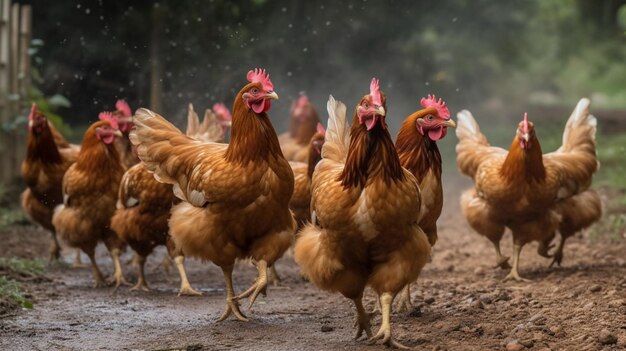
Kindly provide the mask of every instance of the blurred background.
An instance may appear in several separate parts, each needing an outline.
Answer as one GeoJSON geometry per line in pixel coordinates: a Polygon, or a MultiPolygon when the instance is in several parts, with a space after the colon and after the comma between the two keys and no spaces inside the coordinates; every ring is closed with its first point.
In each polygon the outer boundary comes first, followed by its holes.
{"type": "MultiPolygon", "coordinates": [[[[453,115],[461,109],[470,109],[495,145],[509,146],[516,123],[526,110],[536,125],[545,151],[554,150],[560,143],[563,125],[579,98],[585,96],[592,98],[592,111],[600,120],[599,154],[604,166],[597,179],[598,184],[625,190],[626,112],[626,0],[556,0],[502,1],[468,0],[377,1],[367,0],[339,1],[256,0],[234,1],[210,0],[144,1],[4,0],[18,5],[29,5],[32,12],[32,23],[28,37],[28,68],[18,78],[29,82],[19,97],[20,107],[2,118],[3,135],[24,132],[29,103],[35,100],[70,139],[79,143],[86,126],[96,120],[99,111],[112,110],[117,99],[126,99],[133,109],[149,106],[182,127],[189,101],[200,111],[221,100],[230,106],[236,92],[246,83],[245,73],[253,67],[267,68],[281,100],[272,106],[270,114],[278,133],[286,129],[291,101],[301,93],[308,94],[323,120],[328,93],[352,106],[367,92],[371,77],[378,77],[388,98],[388,121],[393,135],[406,115],[419,108],[419,98],[433,92],[446,100],[453,115]]],[[[454,172],[454,133],[441,142],[448,173],[454,172]]],[[[26,146],[18,140],[8,145],[21,152],[26,146]]]]}

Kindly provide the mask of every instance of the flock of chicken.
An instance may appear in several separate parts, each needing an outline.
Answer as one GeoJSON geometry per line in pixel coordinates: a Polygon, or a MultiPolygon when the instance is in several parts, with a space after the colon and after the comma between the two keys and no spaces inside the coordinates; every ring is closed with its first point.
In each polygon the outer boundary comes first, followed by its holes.
{"type": "Polygon", "coordinates": [[[303,95],[292,105],[289,131],[277,136],[267,114],[277,95],[267,72],[257,69],[248,72],[246,84],[235,97],[232,112],[219,103],[206,112],[202,124],[190,104],[186,135],[158,114],[141,107],[134,115],[125,101],[118,101],[115,112],[104,112],[88,129],[80,146],[69,144],[34,105],[30,114],[28,150],[21,171],[28,187],[22,195],[22,207],[31,218],[52,233],[51,259],[59,258],[58,234],[66,244],[83,252],[90,258],[96,287],[105,283],[94,257],[95,246],[102,240],[116,265],[112,281],[118,286],[125,282],[119,255],[128,244],[136,252],[135,261],[140,269],[135,289],[149,290],[143,272],[146,258],[156,246],[165,244],[181,275],[181,294],[200,294],[188,284],[183,257],[190,256],[213,262],[223,269],[226,286],[226,308],[219,321],[231,315],[246,322],[237,302],[248,297],[250,307],[272,279],[278,279],[273,265],[291,247],[304,277],[321,288],[339,292],[355,303],[357,338],[364,334],[389,346],[404,347],[392,337],[390,318],[393,299],[401,292],[401,308],[411,307],[409,286],[431,258],[431,249],[437,241],[437,221],[442,209],[441,157],[436,142],[446,136],[448,127],[458,127],[457,163],[462,173],[474,179],[474,187],[461,194],[463,213],[473,229],[493,242],[499,267],[508,268],[508,259],[501,254],[499,244],[506,226],[511,229],[514,241],[513,265],[507,279],[522,280],[518,272],[519,253],[526,242],[540,241],[539,253],[560,264],[565,240],[601,217],[600,196],[589,188],[598,165],[595,149],[596,119],[589,114],[589,100],[582,98],[567,122],[560,149],[543,155],[533,124],[525,115],[508,150],[490,146],[469,111],[459,112],[456,126],[445,103],[431,95],[421,100],[422,108],[405,118],[394,145],[386,124],[387,102],[377,79],[372,79],[368,93],[357,103],[351,122],[346,119],[346,106],[331,96],[328,102],[328,124],[324,130],[311,103],[303,95]],[[236,296],[231,280],[235,261],[250,259],[259,272],[250,288],[236,296]],[[378,295],[382,324],[374,336],[361,298],[367,285],[378,295]],[[557,231],[561,234],[558,248],[550,255],[551,243],[557,231]],[[229,144],[222,143],[229,127],[231,131],[229,144]]]}

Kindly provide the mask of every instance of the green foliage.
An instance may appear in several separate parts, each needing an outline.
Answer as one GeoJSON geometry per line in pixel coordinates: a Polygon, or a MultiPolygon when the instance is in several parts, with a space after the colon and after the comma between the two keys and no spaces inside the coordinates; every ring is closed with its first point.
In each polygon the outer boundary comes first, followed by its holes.
{"type": "Polygon", "coordinates": [[[17,281],[8,278],[4,276],[0,276],[0,299],[8,299],[15,302],[24,308],[31,309],[33,308],[33,304],[31,300],[26,299],[20,285],[17,281]]]}
{"type": "Polygon", "coordinates": [[[26,259],[15,257],[10,258],[0,258],[0,270],[6,270],[25,276],[40,276],[44,274],[45,270],[45,264],[43,260],[39,259],[26,259]]]}
{"type": "Polygon", "coordinates": [[[27,219],[24,215],[21,209],[7,208],[0,208],[0,230],[5,229],[5,228],[15,224],[24,224],[29,223],[27,219]]]}

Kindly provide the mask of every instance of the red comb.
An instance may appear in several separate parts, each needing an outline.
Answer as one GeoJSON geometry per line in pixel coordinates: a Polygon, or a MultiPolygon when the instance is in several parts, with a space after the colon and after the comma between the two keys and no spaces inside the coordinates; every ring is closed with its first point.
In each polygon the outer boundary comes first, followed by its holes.
{"type": "Polygon", "coordinates": [[[527,112],[524,113],[523,126],[524,132],[527,133],[529,132],[529,127],[528,116],[527,112]]]}
{"type": "Polygon", "coordinates": [[[37,111],[37,105],[34,103],[32,103],[30,114],[29,113],[28,119],[29,121],[34,119],[35,115],[35,114],[37,111]]]}
{"type": "Polygon", "coordinates": [[[118,120],[113,114],[112,112],[104,111],[105,112],[100,112],[99,116],[99,120],[103,121],[108,122],[113,129],[119,129],[119,125],[118,120]]]}
{"type": "Polygon", "coordinates": [[[308,96],[304,95],[301,95],[298,99],[296,104],[298,108],[299,107],[302,107],[308,103],[309,103],[309,99],[308,96]]]}
{"type": "Polygon", "coordinates": [[[323,136],[325,136],[325,130],[324,126],[320,123],[318,121],[317,127],[316,125],[317,133],[318,133],[322,135],[323,136]]]}
{"type": "Polygon", "coordinates": [[[425,108],[435,108],[441,118],[446,119],[450,119],[450,113],[445,102],[440,98],[438,101],[435,95],[431,95],[429,94],[427,98],[421,98],[421,105],[425,108]]]}
{"type": "Polygon", "coordinates": [[[214,112],[218,115],[219,118],[226,121],[230,121],[232,119],[230,111],[226,106],[225,104],[221,103],[215,103],[212,108],[214,112]]]}
{"type": "Polygon", "coordinates": [[[273,91],[273,85],[270,79],[269,74],[267,74],[265,69],[255,68],[254,70],[250,70],[247,74],[247,81],[254,83],[261,83],[264,90],[270,92],[268,91],[273,91]]]}
{"type": "Polygon", "coordinates": [[[370,86],[370,95],[372,99],[372,103],[377,106],[381,106],[382,105],[382,101],[379,84],[379,80],[373,77],[370,86]]]}
{"type": "Polygon", "coordinates": [[[122,112],[125,117],[129,117],[132,116],[132,112],[130,107],[126,101],[122,99],[121,99],[117,101],[115,106],[117,110],[122,112]]]}

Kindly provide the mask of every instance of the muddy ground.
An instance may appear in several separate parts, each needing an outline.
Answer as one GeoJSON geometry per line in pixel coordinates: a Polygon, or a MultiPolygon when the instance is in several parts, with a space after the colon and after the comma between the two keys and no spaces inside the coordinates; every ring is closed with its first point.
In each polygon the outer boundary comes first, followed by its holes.
{"type": "MultiPolygon", "coordinates": [[[[252,311],[242,310],[252,319],[248,324],[231,319],[219,324],[214,323],[223,310],[224,286],[221,270],[216,266],[195,260],[186,261],[192,285],[204,293],[203,297],[176,297],[179,281],[174,270],[168,276],[159,266],[165,250],[160,249],[148,259],[147,278],[154,292],[130,292],[128,287],[93,289],[90,270],[56,266],[50,267],[45,275],[50,279],[23,283],[36,305],[33,310],[14,310],[0,319],[0,350],[202,350],[227,349],[260,350],[383,350],[383,346],[353,340],[353,305],[340,295],[323,292],[298,277],[298,269],[291,257],[285,257],[276,265],[283,278],[281,286],[268,288],[268,297],[261,297],[252,311]]],[[[536,244],[528,245],[522,253],[521,275],[533,280],[528,283],[500,282],[507,272],[490,268],[496,259],[489,241],[470,231],[459,211],[458,194],[467,183],[461,182],[447,189],[446,205],[440,223],[440,236],[432,263],[427,266],[411,293],[416,308],[409,313],[395,313],[392,322],[397,340],[417,350],[626,350],[626,240],[595,240],[585,233],[570,240],[566,246],[564,264],[562,268],[548,268],[549,260],[536,255],[536,244]]],[[[0,233],[0,256],[45,257],[48,234],[33,227],[15,227],[0,233]]],[[[235,288],[238,292],[249,286],[255,276],[255,270],[246,263],[237,266],[235,273],[235,288]]],[[[112,263],[103,247],[98,247],[98,259],[105,273],[112,273],[112,263]]],[[[504,253],[511,253],[511,239],[508,233],[503,240],[504,253]]],[[[125,265],[125,274],[130,281],[136,278],[135,269],[125,265]]],[[[369,310],[374,306],[373,294],[368,291],[366,300],[369,310]]],[[[64,259],[70,263],[73,258],[73,251],[64,250],[64,259]]],[[[375,332],[381,319],[376,315],[373,319],[375,332]]]]}

